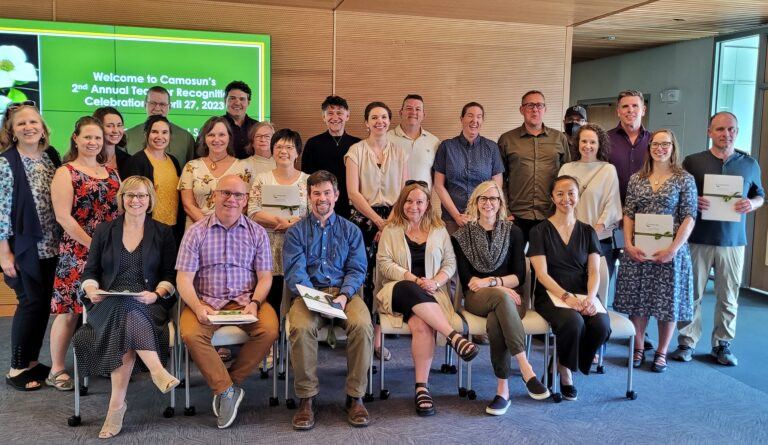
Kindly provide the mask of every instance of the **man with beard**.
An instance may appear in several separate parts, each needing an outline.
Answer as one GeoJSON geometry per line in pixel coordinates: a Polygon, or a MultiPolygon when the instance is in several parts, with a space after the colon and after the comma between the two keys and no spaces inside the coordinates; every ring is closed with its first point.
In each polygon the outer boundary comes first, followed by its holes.
{"type": "Polygon", "coordinates": [[[298,284],[336,296],[333,303],[338,303],[345,312],[348,320],[337,320],[346,329],[347,345],[346,409],[348,422],[355,427],[368,426],[369,414],[362,401],[367,386],[367,371],[372,357],[373,328],[370,313],[364,301],[358,294],[363,284],[367,268],[364,244],[361,231],[356,225],[334,213],[334,206],[339,197],[338,181],[331,172],[320,170],[310,175],[307,181],[308,199],[311,212],[286,232],[283,255],[285,283],[293,296],[288,313],[290,351],[294,372],[295,391],[300,400],[299,407],[291,423],[296,430],[308,430],[314,427],[317,408],[316,396],[319,392],[317,373],[317,334],[322,318],[319,314],[308,309],[297,288],[298,284]]]}

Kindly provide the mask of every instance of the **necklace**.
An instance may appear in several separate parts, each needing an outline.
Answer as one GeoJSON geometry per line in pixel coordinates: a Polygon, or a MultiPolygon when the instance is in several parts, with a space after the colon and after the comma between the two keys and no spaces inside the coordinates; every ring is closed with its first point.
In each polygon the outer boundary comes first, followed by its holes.
{"type": "Polygon", "coordinates": [[[229,154],[226,154],[225,156],[219,159],[214,161],[209,154],[208,159],[210,163],[210,167],[211,171],[215,171],[217,168],[217,162],[220,162],[225,160],[229,158],[229,154]]]}
{"type": "Polygon", "coordinates": [[[344,134],[342,134],[342,135],[338,137],[338,140],[335,136],[331,135],[331,136],[335,143],[338,148],[340,144],[340,143],[344,136],[344,134]]]}

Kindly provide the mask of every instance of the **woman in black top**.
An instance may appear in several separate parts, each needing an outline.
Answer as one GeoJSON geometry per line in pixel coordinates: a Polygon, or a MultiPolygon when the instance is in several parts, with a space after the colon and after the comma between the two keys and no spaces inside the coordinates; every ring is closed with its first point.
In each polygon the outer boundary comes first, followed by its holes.
{"type": "Polygon", "coordinates": [[[493,181],[485,181],[477,186],[468,200],[466,213],[473,220],[457,230],[453,236],[454,250],[457,256],[458,271],[465,297],[464,305],[466,310],[476,315],[487,318],[486,328],[490,343],[491,360],[497,380],[496,398],[486,407],[487,414],[500,415],[505,413],[510,403],[508,382],[512,355],[516,358],[530,397],[539,400],[549,397],[550,392],[537,378],[525,354],[525,334],[521,320],[525,313],[527,302],[523,301],[516,290],[522,286],[525,276],[524,243],[522,231],[511,222],[506,220],[506,204],[498,184],[493,181]]]}
{"type": "Polygon", "coordinates": [[[180,383],[164,368],[161,359],[167,358],[169,335],[167,329],[169,312],[175,301],[174,292],[176,248],[171,227],[151,219],[150,214],[156,201],[153,184],[146,177],[132,176],[123,182],[118,193],[118,205],[122,215],[113,221],[102,223],[96,228],[84,272],[82,286],[88,299],[83,303],[88,309],[87,323],[80,328],[73,338],[79,369],[85,375],[110,375],[112,390],[107,415],[99,437],[104,438],[112,437],[120,432],[127,407],[124,399],[137,355],[149,370],[153,381],[164,394],[180,383]],[[116,292],[129,291],[137,296],[101,296],[102,289],[116,292]]]}
{"type": "Polygon", "coordinates": [[[592,227],[577,220],[575,210],[579,197],[579,185],[577,180],[570,176],[560,176],[552,183],[550,195],[556,209],[554,214],[531,230],[528,252],[538,283],[534,291],[536,310],[550,323],[557,338],[558,371],[561,377],[561,393],[566,400],[577,400],[577,391],[573,383],[571,371],[578,371],[588,375],[595,354],[600,346],[607,341],[610,334],[609,318],[598,299],[600,246],[596,233],[592,227]],[[554,303],[555,299],[565,303],[569,308],[557,307],[554,303]],[[578,299],[576,294],[586,296],[578,299]]]}

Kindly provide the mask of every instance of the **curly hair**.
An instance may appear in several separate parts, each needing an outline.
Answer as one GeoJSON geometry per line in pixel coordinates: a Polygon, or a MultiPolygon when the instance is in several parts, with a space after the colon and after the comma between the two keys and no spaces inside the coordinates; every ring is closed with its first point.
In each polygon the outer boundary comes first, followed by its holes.
{"type": "MultiPolygon", "coordinates": [[[[586,123],[585,125],[581,126],[576,135],[576,143],[580,142],[581,133],[586,130],[592,131],[597,135],[598,141],[598,148],[596,156],[597,160],[609,162],[610,156],[610,140],[605,130],[599,125],[592,123],[586,123]]],[[[577,161],[581,159],[581,152],[577,150],[576,159],[577,161]]]]}

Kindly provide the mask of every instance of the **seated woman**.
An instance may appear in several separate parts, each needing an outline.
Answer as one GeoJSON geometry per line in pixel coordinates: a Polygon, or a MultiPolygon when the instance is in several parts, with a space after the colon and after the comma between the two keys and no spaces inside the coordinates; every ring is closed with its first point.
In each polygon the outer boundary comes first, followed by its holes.
{"type": "Polygon", "coordinates": [[[427,383],[435,346],[434,336],[435,330],[445,336],[461,358],[470,362],[478,353],[478,348],[454,330],[449,321],[454,311],[448,289],[446,285],[455,271],[455,257],[447,230],[431,205],[429,191],[424,181],[408,181],[397,199],[386,226],[382,232],[377,255],[377,267],[381,285],[376,295],[379,313],[398,315],[407,322],[412,334],[412,354],[415,368],[416,410],[421,417],[435,414],[433,399],[429,393],[427,383]]]}
{"type": "Polygon", "coordinates": [[[598,311],[602,306],[598,299],[600,246],[596,233],[592,227],[577,220],[575,211],[579,198],[579,184],[575,178],[568,176],[558,176],[550,187],[550,194],[555,207],[555,213],[531,230],[528,253],[538,281],[535,291],[535,307],[541,316],[549,322],[557,338],[558,371],[561,377],[561,393],[566,400],[577,400],[577,394],[571,372],[579,370],[588,376],[594,355],[610,334],[610,322],[607,313],[598,311]],[[571,308],[558,307],[554,303],[555,297],[571,308]],[[577,298],[575,294],[587,295],[582,299],[577,298]]]}
{"type": "Polygon", "coordinates": [[[508,381],[512,355],[517,360],[529,396],[537,400],[546,399],[551,393],[538,379],[526,357],[525,350],[525,334],[521,319],[525,313],[527,304],[515,290],[521,286],[525,277],[524,243],[522,231],[510,221],[506,220],[506,204],[498,184],[493,181],[485,181],[477,186],[469,198],[466,209],[471,221],[457,230],[452,237],[456,254],[459,274],[465,296],[464,305],[466,310],[481,317],[487,317],[486,328],[489,337],[491,357],[494,372],[498,380],[496,396],[486,408],[487,413],[493,415],[503,415],[510,405],[508,381]]]}
{"type": "Polygon", "coordinates": [[[109,438],[119,433],[127,406],[124,401],[137,354],[149,371],[154,384],[165,394],[180,382],[164,368],[163,362],[167,359],[169,311],[175,302],[175,243],[171,227],[156,221],[147,215],[152,212],[156,199],[153,185],[146,177],[132,176],[123,181],[118,193],[118,206],[123,215],[112,221],[101,224],[96,228],[84,273],[82,286],[88,301],[83,302],[88,310],[87,324],[83,325],[73,338],[79,369],[85,375],[110,375],[112,389],[107,416],[98,437],[109,438]],[[136,293],[134,297],[101,295],[102,289],[118,292],[125,291],[136,293]]]}

